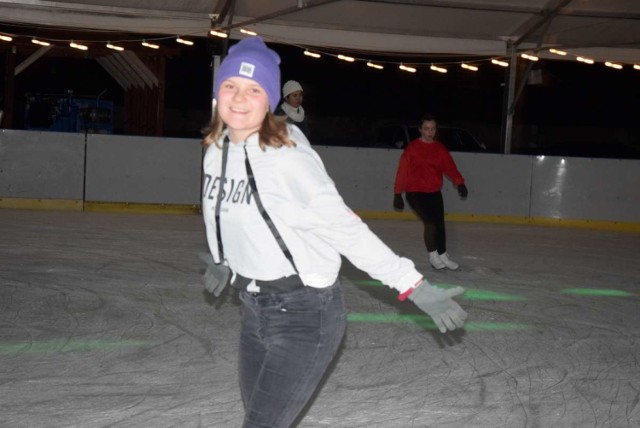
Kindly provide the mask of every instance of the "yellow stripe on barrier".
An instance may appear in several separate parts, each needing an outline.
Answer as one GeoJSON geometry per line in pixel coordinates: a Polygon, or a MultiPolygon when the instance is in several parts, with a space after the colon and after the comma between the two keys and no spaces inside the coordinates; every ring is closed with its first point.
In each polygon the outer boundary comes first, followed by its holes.
{"type": "Polygon", "coordinates": [[[552,226],[574,228],[579,228],[603,230],[640,233],[640,223],[611,221],[593,220],[563,219],[555,219],[539,217],[532,217],[530,220],[530,224],[544,226],[552,226]]]}
{"type": "Polygon", "coordinates": [[[156,214],[197,214],[201,213],[201,207],[198,205],[161,204],[127,203],[86,201],[84,205],[84,210],[88,212],[102,212],[125,213],[156,214]]]}
{"type": "MultiPolygon", "coordinates": [[[[201,214],[201,205],[172,204],[156,204],[88,201],[84,202],[79,200],[45,199],[13,198],[0,198],[0,208],[40,210],[134,213],[149,214],[201,214]]],[[[640,233],[640,223],[630,222],[533,217],[447,213],[445,217],[447,221],[506,224],[514,224],[603,230],[640,233]]],[[[354,211],[363,219],[378,220],[417,220],[416,215],[410,211],[399,212],[391,211],[358,210],[354,211]]]]}
{"type": "MultiPolygon", "coordinates": [[[[446,213],[444,218],[448,221],[459,222],[493,223],[500,224],[513,224],[558,227],[577,228],[626,232],[640,232],[640,223],[612,221],[569,219],[564,219],[537,217],[486,215],[446,213]]],[[[389,220],[418,220],[414,213],[410,212],[371,211],[365,210],[357,210],[356,212],[362,219],[389,220]]]]}

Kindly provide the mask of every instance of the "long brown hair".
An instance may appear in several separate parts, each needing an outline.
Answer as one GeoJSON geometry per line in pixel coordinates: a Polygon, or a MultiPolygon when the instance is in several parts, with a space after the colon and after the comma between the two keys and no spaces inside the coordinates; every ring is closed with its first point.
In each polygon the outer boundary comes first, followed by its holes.
{"type": "MultiPolygon", "coordinates": [[[[288,136],[287,125],[284,118],[276,117],[270,110],[266,115],[264,120],[258,132],[259,136],[259,145],[263,151],[268,146],[278,148],[283,146],[292,147],[296,145],[288,136]]],[[[203,130],[204,138],[202,144],[207,147],[213,144],[220,148],[217,142],[222,134],[225,125],[217,109],[214,109],[213,118],[207,127],[203,130]]]]}

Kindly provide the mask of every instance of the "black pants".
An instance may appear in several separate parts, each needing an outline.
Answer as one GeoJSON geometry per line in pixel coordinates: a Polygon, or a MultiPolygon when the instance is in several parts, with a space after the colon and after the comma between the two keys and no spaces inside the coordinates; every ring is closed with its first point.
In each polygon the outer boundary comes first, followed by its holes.
{"type": "Polygon", "coordinates": [[[412,209],[423,222],[424,228],[423,236],[426,247],[429,252],[436,251],[440,254],[446,253],[446,237],[444,215],[444,206],[441,191],[429,193],[421,192],[406,192],[406,198],[408,203],[412,209]]]}
{"type": "Polygon", "coordinates": [[[317,388],[338,350],[346,329],[346,310],[340,284],[337,280],[333,286],[324,288],[302,287],[287,292],[259,293],[239,292],[242,303],[242,320],[240,340],[239,377],[245,412],[242,428],[289,428],[299,416],[317,388]]]}

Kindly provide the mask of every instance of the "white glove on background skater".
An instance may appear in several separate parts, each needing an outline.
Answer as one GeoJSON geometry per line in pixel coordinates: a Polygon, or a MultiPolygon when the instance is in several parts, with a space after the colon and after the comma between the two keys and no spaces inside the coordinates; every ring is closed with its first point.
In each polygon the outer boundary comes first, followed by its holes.
{"type": "Polygon", "coordinates": [[[423,280],[418,286],[399,296],[399,300],[404,300],[407,298],[416,304],[419,308],[430,316],[442,333],[464,327],[464,321],[467,317],[467,313],[452,298],[464,293],[464,288],[459,286],[449,289],[440,289],[429,284],[427,280],[423,280]]]}

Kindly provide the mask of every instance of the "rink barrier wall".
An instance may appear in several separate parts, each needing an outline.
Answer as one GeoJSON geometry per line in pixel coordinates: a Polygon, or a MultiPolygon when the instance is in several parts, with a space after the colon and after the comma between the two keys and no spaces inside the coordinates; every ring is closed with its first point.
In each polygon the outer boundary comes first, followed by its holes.
{"type": "MultiPolygon", "coordinates": [[[[0,208],[74,210],[179,214],[199,213],[203,150],[198,139],[190,139],[81,134],[10,130],[0,130],[0,208]]],[[[485,222],[595,228],[640,232],[640,160],[571,158],[475,153],[452,153],[469,189],[469,196],[465,201],[459,198],[454,186],[446,179],[443,189],[447,219],[451,221],[485,222]]],[[[347,205],[364,218],[393,219],[416,219],[410,212],[398,213],[392,210],[393,188],[400,150],[357,148],[314,145],[347,205]]]]}
{"type": "Polygon", "coordinates": [[[203,150],[199,140],[190,139],[136,137],[134,136],[91,135],[86,144],[86,173],[85,200],[93,202],[119,202],[149,204],[157,204],[192,205],[200,203],[200,188],[203,150]]]}

